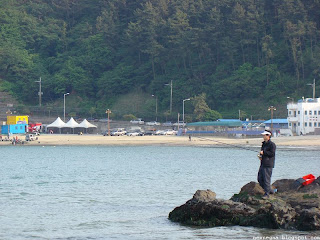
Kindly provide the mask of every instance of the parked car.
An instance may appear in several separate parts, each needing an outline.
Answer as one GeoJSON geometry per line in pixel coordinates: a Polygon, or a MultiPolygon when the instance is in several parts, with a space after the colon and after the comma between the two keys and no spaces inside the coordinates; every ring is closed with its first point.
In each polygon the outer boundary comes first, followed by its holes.
{"type": "Polygon", "coordinates": [[[127,134],[125,135],[130,136],[139,136],[139,132],[127,132],[127,134]]]}
{"type": "Polygon", "coordinates": [[[144,135],[155,135],[156,131],[156,129],[149,129],[145,131],[144,135]]]}
{"type": "Polygon", "coordinates": [[[144,132],[136,131],[132,132],[127,132],[127,136],[144,136],[144,132]]]}
{"type": "Polygon", "coordinates": [[[163,122],[162,126],[169,127],[173,126],[172,122],[168,121],[164,123],[163,122]]]}
{"type": "Polygon", "coordinates": [[[146,125],[151,126],[160,126],[160,123],[155,121],[150,121],[152,122],[147,122],[146,125]]]}
{"type": "Polygon", "coordinates": [[[144,124],[144,120],[143,120],[140,118],[132,120],[131,119],[130,123],[135,124],[144,124]]]}
{"type": "Polygon", "coordinates": [[[155,135],[165,135],[165,131],[163,130],[157,130],[156,132],[155,130],[155,135]]]}
{"type": "Polygon", "coordinates": [[[122,136],[126,135],[126,132],[124,128],[117,128],[119,129],[115,129],[111,131],[110,135],[113,136],[122,136]]]}
{"type": "Polygon", "coordinates": [[[186,125],[187,124],[182,121],[180,121],[175,123],[174,122],[173,126],[185,127],[186,125]]]}
{"type": "Polygon", "coordinates": [[[142,127],[138,126],[129,126],[131,127],[127,128],[127,132],[143,132],[143,131],[142,127]]]}
{"type": "Polygon", "coordinates": [[[177,135],[177,131],[171,129],[168,129],[164,130],[164,135],[177,135]]]}

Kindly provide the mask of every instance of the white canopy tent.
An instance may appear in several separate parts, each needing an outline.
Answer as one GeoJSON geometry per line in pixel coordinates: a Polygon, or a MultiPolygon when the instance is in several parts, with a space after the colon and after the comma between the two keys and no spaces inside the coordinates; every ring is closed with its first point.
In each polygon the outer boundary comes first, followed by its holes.
{"type": "Polygon", "coordinates": [[[93,124],[92,124],[85,119],[79,124],[79,127],[86,129],[86,131],[90,128],[97,128],[97,126],[96,126],[93,124]]]}
{"type": "Polygon", "coordinates": [[[59,116],[54,122],[48,125],[47,124],[47,129],[52,128],[58,128],[60,133],[61,133],[61,127],[62,129],[65,125],[65,124],[61,119],[59,116]]]}
{"type": "MultiPolygon", "coordinates": [[[[60,134],[62,129],[68,129],[68,128],[72,129],[72,133],[76,132],[74,130],[75,128],[79,128],[78,133],[81,128],[86,129],[86,133],[89,128],[96,128],[98,127],[93,124],[92,124],[85,119],[79,124],[71,117],[71,119],[66,123],[63,122],[59,116],[54,122],[48,125],[47,124],[47,129],[54,128],[58,128],[60,134]]],[[[63,130],[63,132],[69,131],[67,130],[63,130]]]]}
{"type": "Polygon", "coordinates": [[[60,128],[64,127],[65,123],[62,121],[60,117],[58,117],[54,122],[48,125],[47,124],[47,128],[49,127],[56,128],[60,128]]]}
{"type": "Polygon", "coordinates": [[[71,117],[71,119],[66,123],[65,124],[63,127],[64,128],[69,128],[73,129],[73,133],[74,133],[74,129],[77,128],[79,128],[80,127],[78,123],[73,119],[73,117],[71,117]]]}

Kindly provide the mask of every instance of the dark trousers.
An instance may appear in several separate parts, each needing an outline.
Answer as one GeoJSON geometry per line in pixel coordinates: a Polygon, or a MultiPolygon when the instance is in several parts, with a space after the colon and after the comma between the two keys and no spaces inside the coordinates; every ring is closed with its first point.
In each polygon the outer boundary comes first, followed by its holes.
{"type": "Polygon", "coordinates": [[[261,187],[264,189],[266,195],[267,194],[271,193],[271,180],[272,172],[273,168],[271,168],[260,166],[258,174],[258,181],[261,187]]]}

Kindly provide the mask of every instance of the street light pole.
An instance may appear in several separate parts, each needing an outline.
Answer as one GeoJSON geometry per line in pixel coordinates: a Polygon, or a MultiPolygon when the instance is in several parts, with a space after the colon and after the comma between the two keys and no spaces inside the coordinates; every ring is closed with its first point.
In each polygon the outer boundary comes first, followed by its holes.
{"type": "Polygon", "coordinates": [[[313,99],[315,99],[315,78],[313,84],[306,84],[312,86],[313,88],[313,99]]]}
{"type": "Polygon", "coordinates": [[[64,94],[64,123],[65,121],[65,96],[68,95],[69,95],[69,93],[65,93],[67,94],[64,94]]]}
{"type": "Polygon", "coordinates": [[[271,106],[268,108],[268,111],[271,111],[271,132],[273,132],[273,111],[277,110],[276,109],[275,107],[271,106]]]}
{"type": "Polygon", "coordinates": [[[157,99],[157,95],[156,97],[153,93],[152,97],[155,97],[156,105],[156,123],[157,121],[158,109],[158,105],[157,101],[158,103],[157,99]]]}
{"type": "Polygon", "coordinates": [[[43,94],[43,92],[41,90],[41,76],[39,81],[34,81],[39,83],[39,93],[38,91],[39,99],[39,105],[41,108],[41,97],[43,94]]]}
{"type": "Polygon", "coordinates": [[[185,101],[189,101],[190,99],[189,97],[188,99],[184,99],[183,102],[183,125],[185,120],[184,119],[184,108],[185,104],[184,103],[185,101]]]}
{"type": "Polygon", "coordinates": [[[173,81],[171,80],[172,81],[168,84],[164,84],[167,86],[170,86],[171,87],[170,98],[170,115],[172,112],[172,104],[173,90],[173,81]]]}
{"type": "Polygon", "coordinates": [[[110,120],[109,115],[111,112],[111,110],[109,109],[106,110],[108,121],[108,136],[110,136],[110,120]]]}

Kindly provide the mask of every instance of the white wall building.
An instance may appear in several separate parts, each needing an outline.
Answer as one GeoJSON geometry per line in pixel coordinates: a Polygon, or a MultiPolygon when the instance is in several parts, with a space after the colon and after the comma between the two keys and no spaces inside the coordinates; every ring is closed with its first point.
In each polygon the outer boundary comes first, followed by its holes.
{"type": "Polygon", "coordinates": [[[292,130],[293,134],[298,134],[296,135],[305,134],[320,134],[320,98],[303,98],[296,103],[292,102],[287,104],[288,114],[288,127],[292,130]]]}

